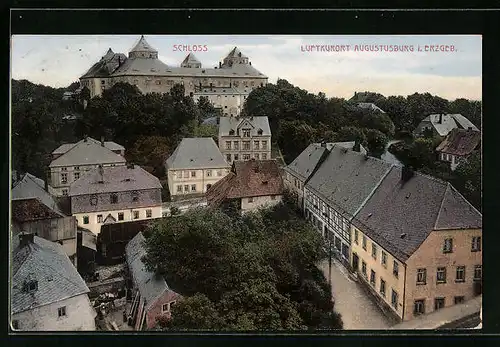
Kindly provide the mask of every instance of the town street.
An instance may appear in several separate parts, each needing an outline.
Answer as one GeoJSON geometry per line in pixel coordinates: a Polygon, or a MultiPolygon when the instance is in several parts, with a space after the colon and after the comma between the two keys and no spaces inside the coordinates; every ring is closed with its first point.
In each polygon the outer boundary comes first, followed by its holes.
{"type": "MultiPolygon", "coordinates": [[[[387,329],[392,325],[391,321],[387,318],[373,301],[365,293],[359,285],[348,276],[348,272],[341,264],[334,260],[332,260],[331,278],[332,282],[332,294],[335,299],[335,310],[341,314],[345,330],[382,329],[387,329]]],[[[328,260],[321,263],[320,267],[328,281],[328,260]]]]}

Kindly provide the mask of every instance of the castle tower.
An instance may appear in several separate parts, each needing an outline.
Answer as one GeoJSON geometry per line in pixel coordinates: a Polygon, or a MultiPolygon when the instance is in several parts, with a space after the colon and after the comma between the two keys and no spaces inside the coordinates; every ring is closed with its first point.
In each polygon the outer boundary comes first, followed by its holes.
{"type": "Polygon", "coordinates": [[[186,68],[201,68],[202,66],[201,62],[195,57],[193,53],[189,53],[186,57],[181,64],[181,67],[186,68]]]}
{"type": "Polygon", "coordinates": [[[234,47],[232,51],[224,58],[223,63],[221,67],[226,68],[231,67],[236,64],[249,64],[249,60],[247,56],[243,55],[240,50],[236,47],[234,47]]]}
{"type": "Polygon", "coordinates": [[[142,35],[139,41],[136,45],[129,53],[129,58],[133,59],[136,58],[157,59],[158,59],[158,51],[150,46],[147,42],[144,37],[144,35],[142,35]]]}

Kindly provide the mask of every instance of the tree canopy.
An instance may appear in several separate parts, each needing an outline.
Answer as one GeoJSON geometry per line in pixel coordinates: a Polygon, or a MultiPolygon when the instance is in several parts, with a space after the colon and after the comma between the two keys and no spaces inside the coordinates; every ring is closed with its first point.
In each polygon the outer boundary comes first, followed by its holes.
{"type": "Polygon", "coordinates": [[[316,266],[326,255],[321,235],[302,219],[286,204],[281,204],[273,208],[239,216],[230,216],[219,210],[205,209],[192,210],[183,215],[165,219],[152,226],[146,240],[147,254],[144,260],[148,268],[166,277],[168,284],[187,298],[185,303],[177,305],[173,308],[171,321],[159,322],[160,328],[168,330],[199,329],[244,330],[336,329],[343,328],[340,317],[334,310],[330,287],[323,274],[316,266]]]}

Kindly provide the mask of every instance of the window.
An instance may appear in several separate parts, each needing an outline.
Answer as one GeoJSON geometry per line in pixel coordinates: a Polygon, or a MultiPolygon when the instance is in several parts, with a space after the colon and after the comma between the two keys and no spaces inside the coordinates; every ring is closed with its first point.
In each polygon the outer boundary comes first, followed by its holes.
{"type": "Polygon", "coordinates": [[[366,279],[367,275],[367,267],[365,262],[363,260],[362,263],[362,274],[366,279]]]}
{"type": "Polygon", "coordinates": [[[25,284],[25,291],[29,293],[30,293],[34,292],[38,290],[38,282],[35,280],[31,280],[25,284]]]}
{"type": "Polygon", "coordinates": [[[386,292],[386,284],[385,279],[384,281],[381,277],[380,284],[380,292],[381,296],[385,298],[386,292]]]}
{"type": "Polygon", "coordinates": [[[119,212],[118,215],[118,219],[119,221],[123,221],[124,219],[124,214],[123,212],[119,212]]]}
{"type": "Polygon", "coordinates": [[[105,80],[101,80],[101,85],[104,85],[105,84],[105,80]]]}
{"type": "Polygon", "coordinates": [[[139,219],[139,211],[133,211],[133,219],[139,219]]]}
{"type": "Polygon", "coordinates": [[[465,266],[457,266],[456,271],[456,278],[455,282],[465,282],[465,266]]]}
{"type": "Polygon", "coordinates": [[[229,162],[231,162],[231,154],[226,154],[226,160],[229,162]]]}
{"type": "Polygon", "coordinates": [[[98,215],[97,216],[97,223],[102,223],[103,221],[103,216],[104,215],[100,214],[98,215]]]}
{"type": "Polygon", "coordinates": [[[207,191],[212,185],[211,184],[207,184],[206,187],[207,191]]]}
{"type": "Polygon", "coordinates": [[[262,141],[262,148],[263,150],[267,150],[267,141],[262,141]]]}
{"type": "Polygon", "coordinates": [[[80,177],[80,173],[79,172],[75,172],[74,175],[74,180],[78,180],[80,177]]]}
{"type": "Polygon", "coordinates": [[[112,204],[116,204],[118,201],[118,195],[113,193],[113,194],[110,195],[110,200],[112,204]]]}
{"type": "Polygon", "coordinates": [[[237,160],[239,159],[239,155],[237,154],[234,155],[234,160],[238,161],[237,160]]]}
{"type": "Polygon", "coordinates": [[[443,253],[451,253],[453,250],[453,240],[450,238],[444,240],[443,251],[443,253]]]}
{"type": "Polygon", "coordinates": [[[439,297],[441,298],[435,298],[435,302],[434,309],[437,310],[438,310],[445,307],[445,298],[439,297]]]}
{"type": "Polygon", "coordinates": [[[89,216],[83,216],[83,224],[89,224],[89,216]]]}
{"type": "Polygon", "coordinates": [[[244,141],[242,142],[243,150],[250,150],[250,141],[244,141]]]}
{"type": "Polygon", "coordinates": [[[67,173],[61,173],[61,182],[62,184],[66,184],[67,182],[67,173]]]}
{"type": "Polygon", "coordinates": [[[189,178],[189,171],[184,171],[184,178],[189,178]]]}
{"type": "Polygon", "coordinates": [[[276,200],[276,196],[274,195],[272,195],[271,198],[271,200],[276,200]]]}
{"type": "Polygon", "coordinates": [[[382,251],[381,262],[382,265],[386,268],[387,268],[387,256],[386,252],[382,251]]]}
{"type": "Polygon", "coordinates": [[[259,150],[259,141],[257,140],[255,141],[254,142],[254,150],[259,150]]]}
{"type": "Polygon", "coordinates": [[[189,185],[184,185],[184,192],[188,192],[189,190],[189,185]]]}
{"type": "Polygon", "coordinates": [[[398,306],[398,293],[393,289],[392,288],[391,299],[391,303],[393,307],[397,310],[398,306]]]}
{"type": "Polygon", "coordinates": [[[217,170],[217,176],[222,176],[222,170],[217,170]]]}
{"type": "Polygon", "coordinates": [[[80,167],[79,166],[75,166],[74,169],[75,171],[79,171],[80,169],[80,167]]]}
{"type": "Polygon", "coordinates": [[[191,186],[191,190],[192,192],[196,192],[196,184],[192,184],[191,186]]]}
{"type": "Polygon", "coordinates": [[[415,300],[414,305],[414,315],[426,314],[425,313],[425,300],[421,299],[419,300],[415,300]]]}
{"type": "Polygon", "coordinates": [[[151,218],[152,216],[152,211],[151,209],[147,209],[146,212],[146,218],[151,218]]]}
{"type": "Polygon", "coordinates": [[[421,269],[417,269],[417,285],[425,285],[426,283],[426,269],[424,268],[419,268],[421,269]]]}
{"type": "Polygon", "coordinates": [[[250,129],[244,129],[242,130],[243,134],[243,137],[250,137],[250,129]]]}
{"type": "Polygon", "coordinates": [[[374,270],[371,270],[370,277],[370,284],[374,286],[375,286],[376,278],[376,274],[374,270]]]}
{"type": "Polygon", "coordinates": [[[194,178],[196,177],[196,171],[191,171],[191,177],[194,178]]]}
{"type": "Polygon", "coordinates": [[[133,202],[137,202],[139,199],[138,193],[139,192],[135,191],[131,193],[132,197],[132,200],[133,202]]]}
{"type": "Polygon", "coordinates": [[[438,267],[437,270],[437,283],[446,283],[446,268],[444,267],[438,267]]]}
{"type": "Polygon", "coordinates": [[[250,160],[250,154],[243,154],[243,160],[250,160]]]}
{"type": "Polygon", "coordinates": [[[474,280],[481,280],[482,276],[482,265],[476,265],[474,268],[474,280]]]}
{"type": "Polygon", "coordinates": [[[235,141],[233,142],[234,148],[234,150],[239,150],[239,141],[235,141]]]}
{"type": "Polygon", "coordinates": [[[262,153],[262,160],[267,160],[267,154],[266,153],[262,153]]]}
{"type": "Polygon", "coordinates": [[[367,241],[366,236],[363,235],[362,240],[362,247],[366,252],[367,248],[367,241]]]}
{"type": "Polygon", "coordinates": [[[355,244],[358,244],[358,238],[359,234],[358,236],[359,233],[357,229],[354,229],[354,240],[355,244]]]}
{"type": "Polygon", "coordinates": [[[90,205],[94,206],[97,205],[98,199],[96,195],[94,195],[90,197],[90,205]]]}
{"type": "Polygon", "coordinates": [[[226,150],[231,150],[231,141],[226,141],[226,150]]]}
{"type": "Polygon", "coordinates": [[[58,308],[58,317],[65,317],[66,315],[66,306],[65,306],[58,308]]]}
{"type": "Polygon", "coordinates": [[[251,198],[248,198],[248,203],[253,203],[253,197],[249,197],[251,198]]]}
{"type": "Polygon", "coordinates": [[[17,320],[12,320],[12,329],[17,330],[19,330],[19,321],[17,320]]]}
{"type": "Polygon", "coordinates": [[[160,80],[156,80],[156,84],[159,85],[161,84],[161,81],[160,80]]]}
{"type": "Polygon", "coordinates": [[[398,278],[399,272],[399,265],[395,259],[393,262],[393,275],[397,278],[398,278]]]}
{"type": "Polygon", "coordinates": [[[377,248],[376,243],[375,245],[372,241],[372,255],[373,259],[375,259],[376,261],[377,257],[377,248]]]}
{"type": "Polygon", "coordinates": [[[259,160],[259,153],[255,153],[254,156],[255,159],[258,160],[259,160]]]}
{"type": "Polygon", "coordinates": [[[465,300],[464,296],[455,296],[454,299],[454,304],[460,304],[464,302],[465,300]]]}
{"type": "Polygon", "coordinates": [[[207,173],[207,177],[212,177],[212,170],[207,170],[206,175],[207,173]]]}
{"type": "Polygon", "coordinates": [[[472,240],[472,246],[471,250],[472,252],[476,252],[481,250],[481,237],[473,237],[472,240]]]}
{"type": "Polygon", "coordinates": [[[178,185],[177,188],[177,192],[181,193],[182,191],[182,185],[178,185]]]}
{"type": "Polygon", "coordinates": [[[68,189],[63,189],[62,192],[63,197],[64,196],[68,196],[68,189]]]}

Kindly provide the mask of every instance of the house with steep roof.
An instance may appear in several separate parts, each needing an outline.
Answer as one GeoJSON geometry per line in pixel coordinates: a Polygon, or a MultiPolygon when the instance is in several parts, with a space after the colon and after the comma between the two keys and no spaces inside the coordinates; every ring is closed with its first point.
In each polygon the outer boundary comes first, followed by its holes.
{"type": "Polygon", "coordinates": [[[218,87],[210,85],[205,87],[195,87],[195,91],[193,94],[193,98],[195,102],[199,101],[201,97],[205,97],[214,107],[216,109],[220,110],[221,114],[226,117],[236,117],[240,115],[245,102],[252,89],[239,89],[232,87],[218,87]]]}
{"type": "Polygon", "coordinates": [[[228,163],[231,164],[235,161],[241,160],[246,161],[251,159],[260,160],[271,160],[271,144],[272,138],[268,118],[267,116],[257,116],[255,117],[220,117],[219,124],[219,148],[228,163]]]}
{"type": "Polygon", "coordinates": [[[431,114],[422,120],[413,132],[414,136],[418,137],[425,136],[426,132],[430,132],[434,136],[446,137],[454,128],[469,130],[478,131],[480,130],[471,122],[467,118],[460,114],[431,114]]]}
{"type": "Polygon", "coordinates": [[[350,232],[351,221],[369,196],[391,169],[392,164],[386,162],[340,145],[333,145],[328,152],[326,157],[308,180],[304,187],[304,208],[306,218],[318,229],[329,244],[334,256],[345,266],[349,267],[351,241],[350,232]]]}
{"type": "Polygon", "coordinates": [[[251,160],[249,161],[235,161],[232,166],[231,172],[208,190],[206,195],[208,207],[224,207],[228,205],[235,204],[236,208],[243,213],[261,208],[269,207],[281,203],[284,192],[284,187],[279,166],[275,160],[251,160]]]}
{"type": "Polygon", "coordinates": [[[15,237],[22,232],[36,233],[40,237],[44,238],[48,240],[60,243],[73,263],[77,265],[77,237],[76,220],[74,217],[68,216],[63,212],[54,198],[47,190],[47,183],[27,172],[22,178],[15,183],[11,191],[11,231],[15,237]]]}
{"type": "Polygon", "coordinates": [[[111,49],[79,79],[81,84],[89,88],[92,97],[101,95],[104,90],[119,82],[129,83],[136,86],[143,93],[168,93],[175,84],[183,84],[187,95],[193,95],[196,87],[206,87],[210,86],[217,87],[234,88],[251,90],[260,86],[266,85],[269,78],[253,67],[249,58],[243,55],[236,47],[215,67],[203,67],[201,63],[193,54],[189,54],[179,66],[170,66],[161,61],[158,57],[158,51],[147,42],[144,36],[141,36],[137,43],[129,52],[128,57],[121,53],[114,53],[111,49]]]}
{"type": "Polygon", "coordinates": [[[72,215],[76,217],[78,225],[91,231],[97,236],[100,232],[104,221],[117,223],[134,220],[158,218],[162,217],[161,183],[157,178],[138,166],[131,164],[124,166],[106,167],[102,165],[83,176],[71,185],[69,193],[72,215]]]}
{"type": "Polygon", "coordinates": [[[162,317],[171,318],[171,309],[182,297],[170,288],[164,277],[153,272],[147,270],[142,260],[146,254],[145,239],[141,231],[126,245],[126,260],[129,274],[133,284],[134,293],[131,308],[128,314],[130,324],[134,326],[135,330],[141,330],[154,328],[157,323],[157,318],[162,317]]]}
{"type": "Polygon", "coordinates": [[[439,145],[436,149],[439,159],[450,164],[451,170],[455,170],[460,163],[467,160],[468,156],[472,154],[475,151],[479,149],[481,140],[481,134],[479,131],[459,129],[455,127],[439,145]]]}
{"type": "MultiPolygon", "coordinates": [[[[328,143],[324,142],[311,144],[295,158],[295,160],[284,168],[284,183],[286,188],[297,195],[297,202],[299,207],[304,211],[304,191],[305,185],[318,167],[324,160],[334,146],[339,146],[344,148],[353,149],[356,145],[355,141],[348,142],[342,142],[328,143]]],[[[359,149],[362,154],[367,154],[366,149],[359,143],[359,149]]]]}
{"type": "Polygon", "coordinates": [[[88,297],[89,289],[65,253],[61,245],[30,234],[23,233],[12,239],[12,249],[10,287],[10,302],[11,326],[14,330],[27,331],[83,331],[96,330],[95,323],[96,313],[88,297]]]}
{"type": "Polygon", "coordinates": [[[482,216],[451,184],[429,176],[414,172],[404,167],[393,166],[369,196],[353,218],[351,231],[352,243],[351,265],[361,282],[388,312],[403,321],[410,320],[420,315],[469,300],[481,293],[482,261],[482,216]]]}
{"type": "Polygon", "coordinates": [[[382,113],[387,113],[379,107],[373,103],[361,102],[359,102],[355,105],[359,108],[382,113]]]}
{"type": "Polygon", "coordinates": [[[50,184],[53,189],[54,194],[66,196],[68,193],[70,185],[91,170],[98,167],[98,165],[109,166],[122,166],[126,164],[124,156],[124,147],[112,141],[104,141],[103,137],[100,142],[89,137],[85,136],[81,141],[71,144],[63,144],[52,152],[52,161],[49,165],[50,184]]]}
{"type": "Polygon", "coordinates": [[[202,195],[212,186],[229,173],[230,166],[224,159],[219,149],[213,139],[208,136],[203,138],[183,138],[175,150],[165,163],[168,179],[168,184],[171,197],[174,200],[181,198],[193,197],[202,195]]]}

